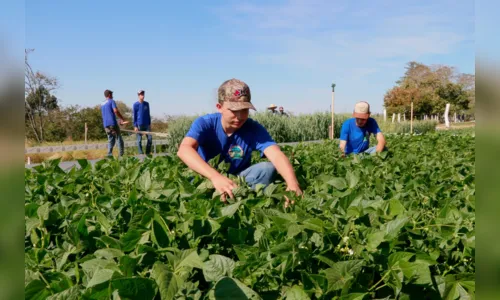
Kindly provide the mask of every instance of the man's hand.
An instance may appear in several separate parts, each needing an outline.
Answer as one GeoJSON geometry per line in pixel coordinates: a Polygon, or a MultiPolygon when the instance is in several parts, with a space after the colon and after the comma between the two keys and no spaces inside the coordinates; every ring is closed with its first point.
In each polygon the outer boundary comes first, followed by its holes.
{"type": "Polygon", "coordinates": [[[134,131],[136,132],[140,130],[139,129],[138,127],[134,127],[134,131]]]}
{"type": "Polygon", "coordinates": [[[215,189],[220,193],[221,193],[221,201],[226,202],[227,202],[226,199],[228,195],[231,199],[234,199],[234,194],[233,196],[232,190],[237,187],[236,182],[235,184],[232,180],[220,174],[216,176],[211,180],[211,181],[215,189]]]}
{"type": "MultiPolygon", "coordinates": [[[[287,186],[286,192],[287,191],[294,191],[296,195],[296,196],[300,196],[304,194],[303,193],[297,183],[296,184],[287,186]]],[[[286,195],[285,197],[285,205],[284,207],[286,208],[290,206],[290,202],[292,206],[295,202],[294,200],[290,201],[290,200],[286,195]]]]}
{"type": "Polygon", "coordinates": [[[120,119],[120,125],[125,125],[129,123],[129,121],[124,121],[120,119]]]}

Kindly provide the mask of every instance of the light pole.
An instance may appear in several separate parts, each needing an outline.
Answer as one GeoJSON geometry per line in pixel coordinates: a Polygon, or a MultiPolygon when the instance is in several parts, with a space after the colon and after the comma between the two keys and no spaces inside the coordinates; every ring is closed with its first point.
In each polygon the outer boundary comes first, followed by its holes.
{"type": "Polygon", "coordinates": [[[334,137],[334,91],[336,84],[334,83],[333,82],[331,86],[332,88],[331,113],[331,129],[330,137],[333,141],[334,137]]]}

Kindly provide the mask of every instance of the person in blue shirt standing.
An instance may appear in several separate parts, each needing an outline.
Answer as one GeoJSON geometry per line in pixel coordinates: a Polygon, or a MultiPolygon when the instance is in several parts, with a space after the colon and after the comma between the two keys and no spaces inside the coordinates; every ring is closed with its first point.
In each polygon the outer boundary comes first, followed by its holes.
{"type": "Polygon", "coordinates": [[[117,140],[118,140],[119,157],[123,156],[124,152],[124,143],[121,134],[120,128],[117,121],[116,116],[120,117],[120,125],[128,124],[128,121],[124,121],[124,118],[119,111],[117,107],[116,103],[113,98],[113,91],[109,90],[105,90],[104,95],[106,99],[105,101],[101,103],[101,110],[103,121],[103,125],[108,138],[108,157],[112,157],[113,148],[117,140]]]}
{"type": "Polygon", "coordinates": [[[376,120],[370,117],[370,105],[366,102],[362,101],[357,103],[354,108],[353,117],[345,121],[342,126],[340,136],[340,144],[339,146],[344,156],[353,153],[355,154],[364,153],[372,154],[381,152],[387,150],[386,145],[386,140],[377,123],[376,120]],[[377,140],[377,145],[369,148],[370,134],[373,134],[377,140]]]}
{"type": "MultiPolygon", "coordinates": [[[[263,126],[249,117],[249,109],[256,110],[251,101],[251,93],[247,84],[237,79],[230,79],[221,84],[218,90],[218,102],[216,106],[218,112],[199,117],[194,121],[179,147],[177,155],[188,167],[210,180],[215,188],[221,195],[221,200],[225,202],[227,196],[234,199],[232,191],[237,185],[231,180],[217,171],[208,164],[209,160],[220,154],[221,159],[230,163],[229,174],[245,177],[247,183],[253,188],[258,184],[269,185],[278,171],[286,182],[288,191],[293,191],[298,195],[302,194],[293,168],[289,160],[263,126]],[[251,165],[252,150],[257,150],[270,161],[251,165]]],[[[290,205],[287,197],[285,206],[290,205]]]]}
{"type": "MultiPolygon", "coordinates": [[[[134,131],[144,131],[151,132],[151,126],[150,107],[148,102],[144,100],[145,94],[145,90],[138,90],[138,96],[139,100],[133,104],[134,131]]],[[[152,144],[152,135],[148,134],[147,133],[146,155],[150,155],[152,144]]],[[[137,142],[138,150],[139,154],[143,154],[142,143],[142,133],[137,133],[137,142]]]]}

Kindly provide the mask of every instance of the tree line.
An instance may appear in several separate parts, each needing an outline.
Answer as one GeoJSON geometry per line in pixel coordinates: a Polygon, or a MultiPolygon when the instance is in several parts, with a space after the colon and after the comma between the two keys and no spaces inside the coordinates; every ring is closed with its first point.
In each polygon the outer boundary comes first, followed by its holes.
{"type": "Polygon", "coordinates": [[[425,115],[443,115],[447,103],[450,103],[450,113],[473,115],[475,107],[475,75],[471,74],[460,73],[453,67],[442,65],[434,65],[430,66],[413,61],[407,64],[405,73],[396,83],[396,85],[387,91],[384,97],[384,105],[389,116],[395,113],[405,114],[408,119],[410,115],[411,102],[413,102],[413,115],[421,117],[425,115]]]}

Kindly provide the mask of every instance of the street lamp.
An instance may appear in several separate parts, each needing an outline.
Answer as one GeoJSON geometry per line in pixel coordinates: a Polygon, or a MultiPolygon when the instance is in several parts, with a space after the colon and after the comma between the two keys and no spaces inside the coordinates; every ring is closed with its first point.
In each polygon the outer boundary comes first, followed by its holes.
{"type": "Polygon", "coordinates": [[[333,82],[331,86],[332,88],[332,94],[331,111],[331,124],[330,137],[333,141],[334,137],[334,92],[336,84],[334,83],[333,82]]]}

